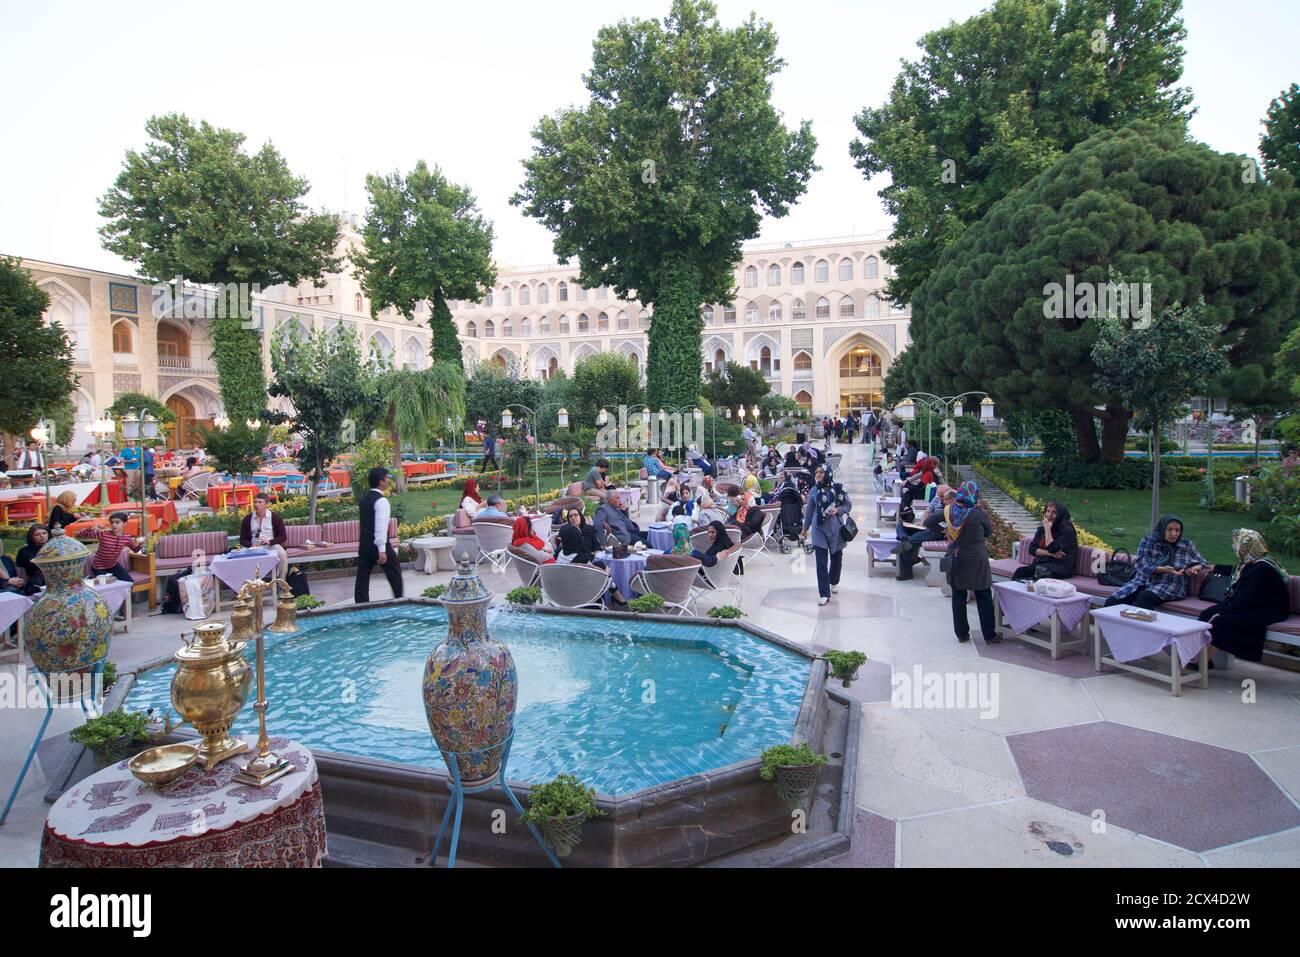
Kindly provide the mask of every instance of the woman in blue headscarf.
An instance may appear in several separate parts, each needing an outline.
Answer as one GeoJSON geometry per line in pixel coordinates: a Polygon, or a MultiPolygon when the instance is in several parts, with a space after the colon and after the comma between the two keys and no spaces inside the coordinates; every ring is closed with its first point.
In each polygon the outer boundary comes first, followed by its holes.
{"type": "Polygon", "coordinates": [[[967,480],[957,489],[954,503],[944,508],[949,544],[947,581],[952,590],[951,596],[954,628],[958,642],[970,640],[970,627],[966,608],[968,592],[974,592],[983,637],[986,643],[999,643],[1001,639],[996,629],[994,609],[991,589],[992,581],[986,540],[992,535],[992,524],[987,512],[978,507],[979,489],[975,482],[967,480]]]}
{"type": "Polygon", "coordinates": [[[815,554],[820,606],[827,604],[832,594],[837,592],[841,574],[844,543],[841,533],[845,517],[851,512],[852,504],[842,485],[834,481],[831,469],[825,465],[819,465],[814,474],[816,483],[809,493],[804,515],[802,539],[812,530],[812,543],[815,554]]]}

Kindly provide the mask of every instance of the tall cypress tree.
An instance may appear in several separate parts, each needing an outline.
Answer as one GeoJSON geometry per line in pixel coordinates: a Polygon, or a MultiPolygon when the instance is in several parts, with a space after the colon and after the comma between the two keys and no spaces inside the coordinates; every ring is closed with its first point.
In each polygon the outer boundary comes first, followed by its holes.
{"type": "Polygon", "coordinates": [[[581,282],[588,287],[612,285],[620,296],[653,305],[647,361],[647,400],[653,408],[695,404],[700,388],[701,305],[728,301],[734,297],[733,271],[741,256],[741,243],[757,235],[763,214],[780,218],[803,193],[814,169],[815,140],[806,121],[795,131],[787,130],[771,101],[771,77],[783,67],[772,26],[752,16],[735,30],[722,28],[708,0],[673,0],[670,14],[663,20],[626,20],[598,31],[591,70],[583,77],[591,102],[541,119],[533,131],[535,144],[520,191],[510,200],[555,232],[554,251],[563,262],[578,258],[581,282]]]}

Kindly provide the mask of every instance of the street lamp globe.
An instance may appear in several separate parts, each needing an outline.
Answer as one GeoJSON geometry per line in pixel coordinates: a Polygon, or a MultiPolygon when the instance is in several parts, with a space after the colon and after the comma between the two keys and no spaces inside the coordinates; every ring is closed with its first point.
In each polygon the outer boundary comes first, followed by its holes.
{"type": "Polygon", "coordinates": [[[609,415],[606,409],[602,408],[599,413],[596,419],[597,426],[603,426],[607,424],[609,419],[609,415]]]}
{"type": "Polygon", "coordinates": [[[48,432],[43,424],[39,424],[30,430],[31,437],[37,442],[44,445],[48,438],[48,432]]]}
{"type": "Polygon", "coordinates": [[[513,424],[513,418],[509,409],[505,409],[502,413],[501,420],[502,429],[510,429],[513,424]]]}
{"type": "Polygon", "coordinates": [[[995,406],[994,402],[991,398],[986,396],[980,403],[980,420],[987,421],[994,419],[994,414],[995,406]]]}
{"type": "Polygon", "coordinates": [[[894,408],[894,413],[901,419],[909,421],[915,418],[915,405],[910,398],[906,398],[894,408]]]}
{"type": "Polygon", "coordinates": [[[558,411],[557,416],[557,423],[559,428],[563,429],[567,429],[569,425],[569,416],[566,408],[561,407],[558,411]]]}

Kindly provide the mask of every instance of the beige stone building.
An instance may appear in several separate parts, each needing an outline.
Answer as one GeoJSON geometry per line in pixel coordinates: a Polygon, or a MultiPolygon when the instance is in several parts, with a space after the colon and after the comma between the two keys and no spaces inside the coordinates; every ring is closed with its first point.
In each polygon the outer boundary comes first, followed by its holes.
{"type": "MultiPolygon", "coordinates": [[[[893,310],[883,296],[887,265],[881,256],[883,239],[846,239],[749,246],[735,274],[735,303],[705,306],[701,366],[706,371],[730,359],[763,371],[776,391],[823,415],[880,405],[883,374],[907,343],[909,310],[893,310]]],[[[209,424],[222,411],[205,303],[212,292],[187,285],[183,300],[156,309],[154,286],[135,277],[34,260],[22,262],[51,300],[46,320],[62,324],[75,344],[77,430],[65,447],[78,452],[93,443],[88,427],[120,393],[135,391],[155,395],[177,414],[169,439],[174,446],[192,444],[197,423],[209,424]]],[[[574,268],[553,265],[523,268],[500,266],[497,282],[480,303],[451,302],[466,362],[495,362],[543,379],[597,351],[619,351],[644,367],[651,308],[618,299],[607,289],[582,289],[573,279],[574,268]]],[[[269,374],[272,331],[287,323],[321,331],[344,323],[395,364],[418,368],[429,365],[429,305],[422,303],[411,323],[389,308],[374,317],[359,283],[347,270],[327,277],[322,285],[276,286],[253,297],[254,312],[263,330],[264,361],[269,374]]],[[[343,213],[345,248],[359,242],[357,217],[343,213]]]]}

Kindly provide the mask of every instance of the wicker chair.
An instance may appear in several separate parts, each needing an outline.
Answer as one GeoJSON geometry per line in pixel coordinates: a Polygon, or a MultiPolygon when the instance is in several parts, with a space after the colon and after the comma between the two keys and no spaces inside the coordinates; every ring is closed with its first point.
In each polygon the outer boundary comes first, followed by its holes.
{"type": "Polygon", "coordinates": [[[779,517],[779,506],[775,508],[767,507],[760,508],[764,515],[762,524],[759,529],[741,542],[741,555],[747,559],[765,557],[773,566],[775,563],[768,548],[769,536],[779,517]]]}
{"type": "Polygon", "coordinates": [[[181,486],[181,499],[189,501],[197,501],[216,477],[216,472],[199,472],[184,481],[181,486]]]}
{"type": "Polygon", "coordinates": [[[611,586],[612,578],[607,570],[592,565],[572,563],[568,564],[553,563],[541,566],[539,570],[539,580],[544,602],[549,605],[565,608],[587,608],[604,609],[604,596],[611,586]]]}
{"type": "Polygon", "coordinates": [[[710,567],[701,565],[695,581],[695,598],[707,593],[727,594],[731,596],[731,603],[740,606],[743,600],[740,586],[741,581],[735,574],[735,567],[741,556],[741,549],[739,545],[734,546],[718,554],[716,564],[710,567]]]}
{"type": "Polygon", "coordinates": [[[481,554],[477,560],[476,565],[486,559],[498,574],[505,573],[509,558],[508,549],[510,548],[513,535],[510,524],[484,520],[473,523],[473,531],[481,554]]]}
{"type": "Polygon", "coordinates": [[[702,566],[699,560],[689,556],[671,555],[649,555],[646,560],[646,567],[633,578],[631,585],[634,590],[644,594],[657,594],[665,600],[664,609],[673,609],[672,613],[684,616],[694,615],[695,588],[698,572],[702,566]]]}
{"type": "Polygon", "coordinates": [[[516,546],[509,546],[507,550],[507,556],[509,567],[513,569],[517,575],[521,586],[526,587],[535,586],[538,582],[538,574],[542,564],[535,556],[530,554],[525,550],[516,546]]]}

